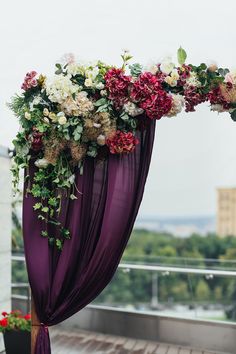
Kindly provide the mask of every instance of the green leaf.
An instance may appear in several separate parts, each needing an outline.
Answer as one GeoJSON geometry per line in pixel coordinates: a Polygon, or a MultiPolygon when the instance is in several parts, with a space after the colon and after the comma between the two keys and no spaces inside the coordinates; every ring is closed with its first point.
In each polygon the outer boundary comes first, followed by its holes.
{"type": "Polygon", "coordinates": [[[59,250],[63,250],[62,249],[63,244],[61,240],[57,238],[56,241],[56,246],[59,250]]]}
{"type": "Polygon", "coordinates": [[[70,199],[73,200],[78,199],[74,194],[70,194],[70,199]]]}
{"type": "Polygon", "coordinates": [[[185,50],[181,47],[180,47],[177,52],[178,63],[181,65],[183,65],[184,64],[187,57],[187,54],[185,50]]]}
{"type": "Polygon", "coordinates": [[[98,100],[94,103],[94,106],[98,107],[99,106],[107,104],[107,99],[106,98],[102,98],[98,100]]]}
{"type": "Polygon", "coordinates": [[[36,203],[35,205],[34,203],[33,209],[35,210],[39,210],[42,206],[42,204],[40,203],[36,203]]]}
{"type": "Polygon", "coordinates": [[[48,207],[44,207],[40,210],[43,212],[48,213],[49,209],[48,207]]]}
{"type": "Polygon", "coordinates": [[[48,237],[48,232],[46,231],[41,231],[41,235],[44,237],[48,237]]]}
{"type": "Polygon", "coordinates": [[[232,120],[236,122],[236,109],[230,113],[232,120]]]}

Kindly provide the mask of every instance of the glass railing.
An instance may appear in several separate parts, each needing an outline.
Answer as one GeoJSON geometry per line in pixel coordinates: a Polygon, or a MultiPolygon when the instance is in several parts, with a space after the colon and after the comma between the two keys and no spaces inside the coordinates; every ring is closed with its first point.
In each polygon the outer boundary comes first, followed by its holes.
{"type": "MultiPolygon", "coordinates": [[[[199,260],[197,265],[197,260],[191,261],[188,259],[168,259],[168,263],[164,256],[145,263],[129,258],[122,261],[112,281],[93,303],[99,306],[105,306],[147,312],[151,311],[159,315],[164,315],[185,318],[224,321],[236,321],[236,271],[235,262],[220,262],[208,260],[199,260]]],[[[21,297],[27,300],[28,294],[28,286],[26,281],[21,287],[18,280],[27,278],[23,256],[12,256],[13,273],[13,279],[14,283],[12,291],[13,298],[21,297]]]]}

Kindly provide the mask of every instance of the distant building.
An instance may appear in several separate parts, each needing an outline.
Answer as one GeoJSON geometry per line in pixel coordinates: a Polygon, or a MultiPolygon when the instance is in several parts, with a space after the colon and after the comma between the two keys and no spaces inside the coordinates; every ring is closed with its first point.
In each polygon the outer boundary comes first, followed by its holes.
{"type": "Polygon", "coordinates": [[[218,194],[217,215],[217,234],[220,236],[224,236],[222,237],[229,235],[236,236],[236,187],[234,188],[220,188],[217,190],[218,194]]]}

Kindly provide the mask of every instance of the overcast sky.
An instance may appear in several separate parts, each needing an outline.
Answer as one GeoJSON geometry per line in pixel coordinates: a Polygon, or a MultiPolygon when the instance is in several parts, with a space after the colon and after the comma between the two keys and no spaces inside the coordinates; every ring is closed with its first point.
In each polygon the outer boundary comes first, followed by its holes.
{"type": "MultiPolygon", "coordinates": [[[[19,88],[26,72],[35,69],[38,73],[51,74],[54,69],[54,63],[65,53],[72,52],[79,58],[85,60],[101,59],[109,63],[120,64],[120,52],[125,48],[130,50],[136,62],[147,64],[151,61],[157,61],[166,56],[175,56],[176,50],[180,45],[186,49],[189,62],[194,64],[215,61],[221,66],[236,68],[236,52],[235,43],[236,35],[235,22],[236,4],[235,0],[218,1],[210,0],[187,1],[165,0],[95,0],[91,1],[71,0],[62,1],[56,0],[35,2],[27,0],[15,1],[8,0],[1,3],[0,37],[1,41],[1,64],[0,97],[1,113],[0,144],[9,146],[18,129],[18,122],[7,109],[5,103],[19,88]]],[[[175,118],[157,121],[157,133],[151,167],[140,215],[207,215],[216,213],[216,187],[221,186],[236,186],[236,125],[227,114],[218,114],[210,111],[207,105],[198,106],[196,113],[184,113],[175,118]]]]}

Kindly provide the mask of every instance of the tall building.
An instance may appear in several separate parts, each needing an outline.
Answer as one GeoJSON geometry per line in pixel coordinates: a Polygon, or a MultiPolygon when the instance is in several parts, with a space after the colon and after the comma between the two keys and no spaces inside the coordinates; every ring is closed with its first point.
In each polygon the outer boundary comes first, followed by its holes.
{"type": "Polygon", "coordinates": [[[219,188],[217,191],[218,195],[217,212],[217,234],[220,236],[224,236],[222,237],[229,235],[236,236],[236,187],[234,188],[219,188]]]}

